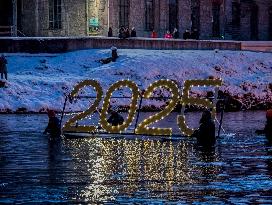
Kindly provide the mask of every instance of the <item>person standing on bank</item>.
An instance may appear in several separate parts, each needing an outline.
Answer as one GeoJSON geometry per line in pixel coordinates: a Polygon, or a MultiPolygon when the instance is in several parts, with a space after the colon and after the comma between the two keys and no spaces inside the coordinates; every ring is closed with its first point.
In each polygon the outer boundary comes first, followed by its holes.
{"type": "Polygon", "coordinates": [[[216,140],[215,133],[215,124],[212,118],[211,112],[207,110],[205,110],[202,114],[202,116],[200,120],[200,125],[198,129],[193,133],[192,137],[196,137],[197,139],[197,144],[204,147],[211,147],[215,144],[216,140]]]}
{"type": "Polygon", "coordinates": [[[158,38],[158,36],[155,30],[153,30],[151,34],[151,38],[158,38]]]}
{"type": "Polygon", "coordinates": [[[2,56],[0,58],[0,67],[1,79],[4,79],[4,76],[7,81],[7,61],[4,55],[2,53],[2,56]]]}
{"type": "Polygon", "coordinates": [[[119,30],[119,38],[121,39],[125,39],[126,37],[125,29],[124,26],[121,26],[119,30]]]}
{"type": "Polygon", "coordinates": [[[108,37],[113,37],[113,31],[111,27],[109,27],[108,33],[108,37]]]}
{"type": "Polygon", "coordinates": [[[179,37],[179,33],[177,29],[178,28],[174,28],[173,34],[172,34],[174,39],[178,39],[179,37]]]}
{"type": "Polygon", "coordinates": [[[130,36],[130,31],[128,27],[126,27],[125,30],[125,38],[129,38],[130,36]]]}
{"type": "Polygon", "coordinates": [[[165,35],[165,38],[168,39],[172,39],[173,37],[169,30],[168,29],[165,35]]]}
{"type": "Polygon", "coordinates": [[[136,31],[134,27],[132,27],[131,34],[130,36],[132,37],[136,37],[136,31]]]}
{"type": "Polygon", "coordinates": [[[186,40],[191,38],[191,35],[188,29],[186,29],[186,30],[183,34],[183,39],[186,40]]]}
{"type": "Polygon", "coordinates": [[[197,29],[194,29],[191,34],[191,38],[197,40],[199,40],[199,33],[197,29]]]}

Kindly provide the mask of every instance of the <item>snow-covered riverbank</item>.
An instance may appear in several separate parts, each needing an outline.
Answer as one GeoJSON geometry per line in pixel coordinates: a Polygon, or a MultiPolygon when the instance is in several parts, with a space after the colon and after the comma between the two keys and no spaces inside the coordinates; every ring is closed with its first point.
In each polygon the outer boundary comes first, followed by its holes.
{"type": "MultiPolygon", "coordinates": [[[[103,65],[96,61],[110,56],[110,50],[104,50],[92,49],[86,50],[54,55],[50,54],[7,54],[9,74],[9,80],[7,83],[7,88],[0,88],[0,112],[23,110],[38,112],[49,108],[60,111],[62,108],[64,100],[64,93],[69,93],[75,84],[80,81],[87,79],[95,79],[100,82],[105,92],[111,84],[122,79],[130,79],[136,82],[140,89],[146,89],[149,84],[159,79],[171,79],[177,81],[182,88],[184,80],[191,79],[206,79],[210,77],[221,77],[224,81],[224,85],[220,88],[244,104],[244,107],[249,109],[256,104],[268,103],[272,103],[272,53],[262,53],[239,51],[199,51],[177,50],[173,51],[167,50],[118,50],[120,56],[116,62],[103,65]]],[[[84,110],[87,103],[78,103],[74,105],[68,105],[68,110],[84,110]]],[[[195,90],[197,94],[206,93],[195,90]]]]}

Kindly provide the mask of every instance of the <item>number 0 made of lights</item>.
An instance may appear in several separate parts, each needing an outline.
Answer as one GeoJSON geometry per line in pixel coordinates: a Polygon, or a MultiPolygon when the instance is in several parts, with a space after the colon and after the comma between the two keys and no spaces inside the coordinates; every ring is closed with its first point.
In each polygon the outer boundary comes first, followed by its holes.
{"type": "Polygon", "coordinates": [[[102,108],[100,119],[100,123],[103,129],[104,129],[109,133],[121,133],[127,129],[131,124],[133,120],[136,113],[138,101],[140,94],[137,84],[129,80],[123,80],[117,82],[112,85],[111,85],[106,94],[102,108]],[[123,87],[127,87],[131,89],[132,93],[132,97],[130,107],[127,118],[122,125],[114,126],[113,126],[107,122],[107,119],[108,109],[110,105],[110,100],[112,95],[114,91],[123,87]]]}

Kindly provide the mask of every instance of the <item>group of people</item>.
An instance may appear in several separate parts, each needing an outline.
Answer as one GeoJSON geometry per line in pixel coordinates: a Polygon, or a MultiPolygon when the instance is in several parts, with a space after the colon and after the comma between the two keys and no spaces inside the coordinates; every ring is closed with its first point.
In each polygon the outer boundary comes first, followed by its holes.
{"type": "MultiPolygon", "coordinates": [[[[121,26],[119,30],[119,32],[118,37],[121,39],[125,39],[131,37],[137,37],[136,30],[133,26],[131,30],[127,27],[121,26]]],[[[183,39],[192,39],[199,40],[199,33],[197,29],[192,30],[191,33],[187,28],[183,34],[183,39]]],[[[164,38],[169,39],[177,39],[181,38],[180,34],[177,28],[174,28],[173,32],[171,33],[168,29],[166,32],[164,36],[164,38]]],[[[150,38],[158,38],[158,33],[154,30],[152,30],[150,38]]],[[[108,31],[108,37],[113,37],[113,29],[110,27],[108,31]]]]}
{"type": "MultiPolygon", "coordinates": [[[[191,39],[199,40],[199,33],[197,29],[194,29],[191,33],[187,28],[183,34],[183,38],[184,40],[191,39]]],[[[167,31],[164,37],[164,38],[169,39],[176,39],[180,38],[180,35],[177,29],[178,28],[175,28],[172,34],[168,29],[167,31]]],[[[152,39],[153,38],[154,32],[154,30],[151,35],[152,39]]]]}
{"type": "Polygon", "coordinates": [[[197,29],[195,29],[192,31],[190,32],[187,28],[183,34],[183,39],[186,39],[184,40],[189,39],[199,40],[199,33],[197,29]]]}
{"type": "MultiPolygon", "coordinates": [[[[212,118],[211,112],[207,110],[203,112],[203,113],[199,123],[200,124],[198,129],[193,133],[192,137],[196,137],[198,145],[200,145],[204,147],[210,147],[214,145],[216,141],[215,128],[215,124],[212,118]]],[[[268,109],[266,113],[266,123],[264,129],[258,130],[256,130],[256,134],[262,134],[266,136],[269,142],[272,142],[272,109],[268,109]]]]}
{"type": "MultiPolygon", "coordinates": [[[[172,39],[172,38],[176,39],[180,38],[180,35],[177,29],[178,28],[174,28],[173,33],[172,33],[168,30],[167,30],[165,35],[164,38],[168,39],[172,39]]],[[[153,30],[152,34],[154,32],[153,30]]]]}
{"type": "MultiPolygon", "coordinates": [[[[51,140],[54,140],[59,138],[61,134],[61,122],[56,115],[55,111],[49,109],[47,110],[48,120],[48,124],[43,133],[44,134],[49,134],[51,140]]],[[[117,111],[113,110],[112,112],[111,110],[110,116],[107,121],[107,122],[113,126],[116,126],[121,125],[124,123],[124,119],[121,114],[120,115],[117,111]]]]}
{"type": "Polygon", "coordinates": [[[7,72],[8,74],[7,69],[7,60],[5,56],[3,55],[1,55],[0,60],[0,67],[1,79],[5,79],[4,78],[7,80],[8,79],[7,76],[7,72]]]}
{"type": "MultiPolygon", "coordinates": [[[[132,37],[136,37],[137,36],[136,31],[136,30],[133,26],[131,30],[127,27],[121,26],[119,30],[119,32],[118,36],[120,39],[124,39],[132,37]]],[[[112,37],[113,35],[113,31],[111,27],[110,26],[108,33],[108,37],[112,37]]]]}

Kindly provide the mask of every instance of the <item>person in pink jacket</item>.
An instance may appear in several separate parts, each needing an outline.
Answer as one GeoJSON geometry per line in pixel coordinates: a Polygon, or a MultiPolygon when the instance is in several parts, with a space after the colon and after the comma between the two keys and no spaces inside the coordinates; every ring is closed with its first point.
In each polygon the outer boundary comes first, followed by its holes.
{"type": "Polygon", "coordinates": [[[168,39],[172,39],[173,37],[169,30],[168,30],[165,35],[165,38],[168,39]]]}

